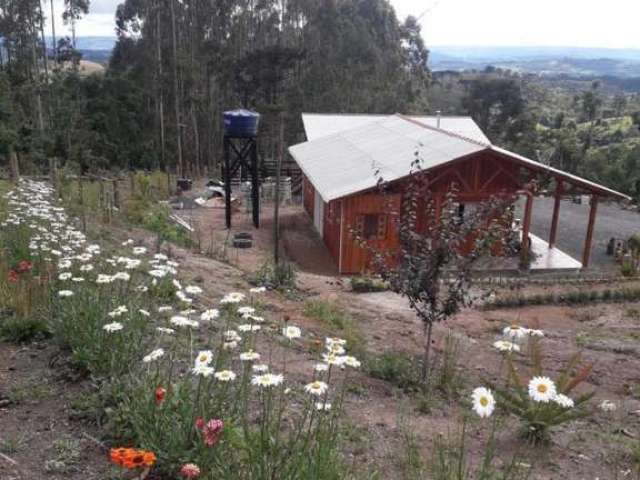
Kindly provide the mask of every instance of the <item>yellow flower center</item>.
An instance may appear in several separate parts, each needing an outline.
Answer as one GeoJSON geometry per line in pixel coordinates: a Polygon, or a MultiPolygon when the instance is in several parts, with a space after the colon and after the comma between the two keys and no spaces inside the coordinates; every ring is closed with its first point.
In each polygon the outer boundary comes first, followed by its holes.
{"type": "Polygon", "coordinates": [[[205,362],[207,360],[207,356],[203,354],[203,355],[200,356],[200,360],[201,362],[205,362]]]}
{"type": "Polygon", "coordinates": [[[487,398],[488,397],[481,397],[479,401],[481,405],[481,406],[485,407],[487,406],[489,402],[487,398]]]}
{"type": "Polygon", "coordinates": [[[538,392],[543,394],[546,393],[548,388],[547,387],[545,384],[539,384],[537,388],[538,392]]]}

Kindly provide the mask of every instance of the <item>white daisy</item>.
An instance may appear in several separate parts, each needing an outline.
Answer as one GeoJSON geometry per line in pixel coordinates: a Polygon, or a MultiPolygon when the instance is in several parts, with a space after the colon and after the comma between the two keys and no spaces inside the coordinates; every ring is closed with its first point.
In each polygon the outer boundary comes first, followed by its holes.
{"type": "Polygon", "coordinates": [[[200,319],[203,321],[211,321],[218,318],[219,316],[219,310],[215,309],[210,309],[206,310],[201,314],[200,319]]]}
{"type": "Polygon", "coordinates": [[[493,412],[495,408],[495,400],[491,391],[484,387],[477,387],[472,393],[472,407],[476,414],[482,418],[489,417],[493,412]]]}
{"type": "Polygon", "coordinates": [[[61,290],[58,292],[58,296],[62,298],[69,297],[73,295],[73,291],[69,290],[61,290]]]}
{"type": "Polygon", "coordinates": [[[252,385],[259,386],[265,388],[276,386],[280,385],[283,381],[283,375],[279,374],[265,373],[265,374],[253,376],[252,381],[251,380],[252,385]]]}
{"type": "Polygon", "coordinates": [[[223,371],[216,372],[214,375],[216,379],[223,382],[227,382],[232,381],[236,379],[236,375],[233,371],[227,370],[221,370],[223,371]]]}
{"type": "Polygon", "coordinates": [[[313,395],[320,396],[324,394],[328,390],[328,385],[322,381],[317,380],[311,383],[310,383],[305,386],[305,391],[313,395]]]}
{"type": "Polygon", "coordinates": [[[249,290],[250,293],[254,293],[254,294],[267,292],[266,291],[266,287],[262,286],[260,287],[254,287],[249,290]]]}
{"type": "Polygon", "coordinates": [[[219,302],[222,304],[235,304],[239,303],[245,299],[245,295],[243,293],[237,292],[231,292],[223,297],[223,299],[219,302]]]}
{"type": "Polygon", "coordinates": [[[241,353],[239,357],[241,361],[252,361],[257,360],[260,358],[260,354],[251,350],[249,350],[249,351],[241,353]]]}
{"type": "Polygon", "coordinates": [[[201,294],[203,290],[198,286],[187,286],[185,289],[186,293],[190,294],[191,295],[196,295],[201,294]]]}
{"type": "Polygon", "coordinates": [[[557,394],[553,399],[554,402],[561,406],[565,408],[572,408],[574,407],[574,403],[573,399],[572,399],[566,395],[562,394],[557,394]]]}
{"type": "Polygon", "coordinates": [[[121,323],[117,322],[111,322],[113,323],[105,324],[103,327],[104,330],[110,333],[116,332],[121,330],[123,329],[123,325],[121,323]]]}
{"type": "Polygon", "coordinates": [[[269,368],[268,365],[264,364],[256,364],[252,366],[252,370],[257,373],[262,373],[267,372],[269,368]]]}
{"type": "Polygon", "coordinates": [[[238,309],[238,313],[241,315],[250,315],[254,313],[255,313],[255,308],[248,306],[244,306],[239,308],[238,309]]]}
{"type": "Polygon", "coordinates": [[[516,341],[521,339],[528,335],[528,329],[518,326],[514,324],[504,328],[503,331],[503,335],[513,341],[516,341]]]}
{"type": "Polygon", "coordinates": [[[528,386],[529,395],[534,401],[546,403],[552,400],[556,395],[556,388],[554,383],[549,377],[536,376],[531,379],[528,386]]]}
{"type": "Polygon", "coordinates": [[[212,362],[213,358],[213,354],[211,350],[203,350],[198,353],[198,354],[195,361],[196,366],[199,365],[208,365],[212,362]]]}
{"type": "Polygon", "coordinates": [[[513,342],[509,341],[501,340],[497,340],[499,341],[494,342],[493,346],[499,351],[502,352],[519,352],[520,350],[520,346],[513,342]]]}
{"type": "Polygon", "coordinates": [[[361,362],[354,357],[352,356],[345,356],[344,364],[350,367],[354,368],[358,368],[361,366],[361,362]]]}
{"type": "Polygon", "coordinates": [[[192,373],[199,376],[207,377],[213,374],[214,373],[214,369],[204,364],[196,364],[192,370],[192,373]]]}
{"type": "Polygon", "coordinates": [[[283,329],[283,335],[287,338],[291,340],[296,339],[301,337],[301,329],[295,326],[288,326],[283,329]]]}
{"type": "Polygon", "coordinates": [[[148,363],[156,360],[162,357],[165,353],[164,349],[160,348],[154,350],[147,355],[143,357],[143,361],[144,363],[148,363]]]}
{"type": "Polygon", "coordinates": [[[316,402],[315,405],[316,410],[321,411],[330,411],[332,406],[331,403],[327,402],[316,402]]]}

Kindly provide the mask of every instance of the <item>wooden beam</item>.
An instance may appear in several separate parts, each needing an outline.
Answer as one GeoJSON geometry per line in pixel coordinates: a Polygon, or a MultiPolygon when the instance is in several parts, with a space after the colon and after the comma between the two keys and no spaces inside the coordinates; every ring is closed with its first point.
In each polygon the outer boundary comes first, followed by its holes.
{"type": "Polygon", "coordinates": [[[557,235],[557,230],[559,218],[559,213],[561,201],[561,197],[563,188],[563,184],[562,180],[556,179],[557,183],[554,201],[554,206],[551,226],[549,240],[549,247],[550,249],[555,247],[557,235]]]}
{"type": "Polygon", "coordinates": [[[597,211],[598,203],[598,195],[593,195],[591,199],[591,203],[590,210],[589,219],[583,253],[582,266],[583,270],[584,269],[588,268],[589,264],[592,244],[593,234],[595,223],[597,211]]]}
{"type": "Polygon", "coordinates": [[[530,227],[532,215],[533,195],[530,191],[526,193],[527,197],[525,207],[523,224],[522,233],[522,245],[521,243],[522,254],[525,255],[529,248],[529,239],[530,227]]]}

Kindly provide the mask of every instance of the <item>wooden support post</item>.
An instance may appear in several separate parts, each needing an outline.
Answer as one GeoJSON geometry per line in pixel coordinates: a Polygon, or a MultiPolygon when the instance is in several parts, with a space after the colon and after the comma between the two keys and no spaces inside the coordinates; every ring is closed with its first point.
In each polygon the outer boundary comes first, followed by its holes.
{"type": "Polygon", "coordinates": [[[523,224],[522,233],[522,241],[521,245],[522,255],[528,255],[529,247],[529,238],[531,219],[532,215],[533,195],[531,192],[527,192],[527,197],[525,207],[523,224]]]}
{"type": "Polygon", "coordinates": [[[559,220],[559,213],[561,202],[561,198],[563,187],[563,183],[561,180],[557,180],[557,184],[556,189],[554,200],[554,206],[552,220],[549,239],[549,249],[554,248],[556,243],[558,222],[559,220]]]}
{"type": "Polygon", "coordinates": [[[584,269],[588,268],[589,264],[592,244],[593,234],[595,223],[597,211],[598,203],[598,196],[592,195],[590,204],[590,211],[586,237],[584,246],[582,264],[582,268],[584,269]]]}

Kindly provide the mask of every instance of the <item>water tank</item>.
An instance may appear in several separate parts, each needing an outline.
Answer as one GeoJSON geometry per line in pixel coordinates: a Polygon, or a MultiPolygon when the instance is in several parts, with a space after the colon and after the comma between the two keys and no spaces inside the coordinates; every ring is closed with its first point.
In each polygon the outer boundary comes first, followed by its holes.
{"type": "Polygon", "coordinates": [[[255,137],[257,133],[260,116],[259,113],[244,109],[236,109],[238,110],[227,111],[223,113],[224,125],[224,132],[226,136],[233,137],[255,137]]]}

